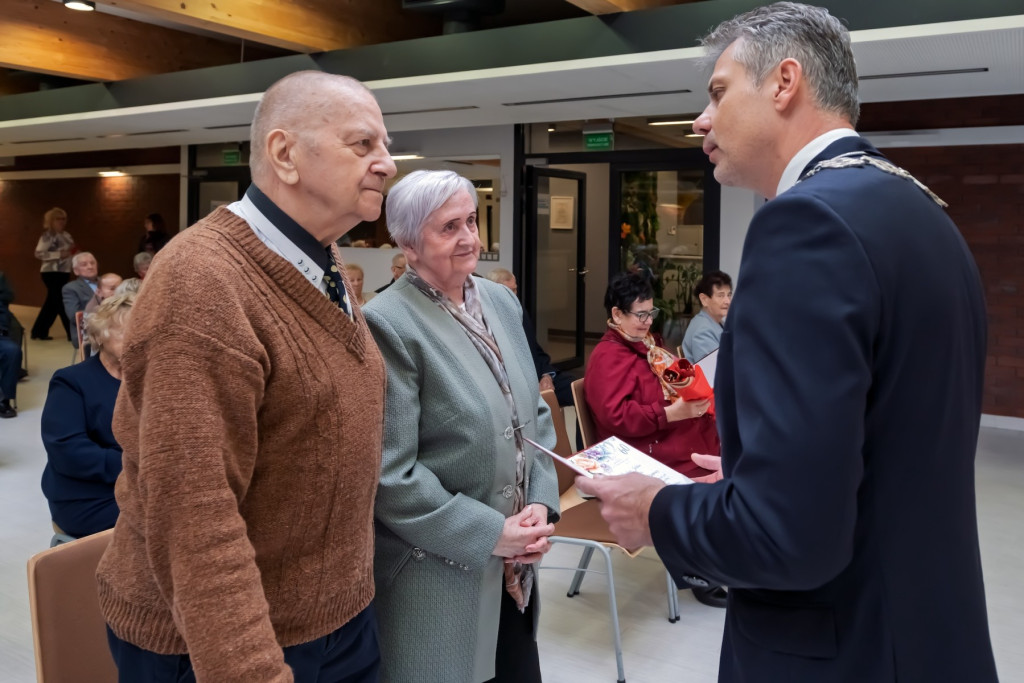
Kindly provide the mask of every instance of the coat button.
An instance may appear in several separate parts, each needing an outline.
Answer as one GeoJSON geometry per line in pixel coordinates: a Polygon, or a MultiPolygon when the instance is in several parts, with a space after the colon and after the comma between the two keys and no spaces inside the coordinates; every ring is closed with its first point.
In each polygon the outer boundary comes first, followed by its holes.
{"type": "Polygon", "coordinates": [[[415,546],[412,550],[412,558],[416,561],[421,561],[425,558],[426,554],[423,550],[415,546]]]}
{"type": "Polygon", "coordinates": [[[507,499],[511,499],[513,495],[514,490],[513,486],[510,484],[504,487],[502,491],[502,495],[507,499]]]}

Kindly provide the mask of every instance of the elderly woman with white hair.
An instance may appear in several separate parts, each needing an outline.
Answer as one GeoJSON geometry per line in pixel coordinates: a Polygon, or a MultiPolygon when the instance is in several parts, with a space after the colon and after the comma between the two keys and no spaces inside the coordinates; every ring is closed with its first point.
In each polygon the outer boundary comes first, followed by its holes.
{"type": "Polygon", "coordinates": [[[119,511],[114,495],[114,484],[122,468],[122,451],[112,432],[113,410],[121,383],[121,357],[125,332],[135,298],[133,293],[109,296],[89,318],[90,338],[98,353],[77,364],[56,371],[51,380],[41,419],[42,440],[47,454],[47,461],[42,478],[42,489],[48,501],[53,523],[61,531],[76,538],[114,527],[119,511]]]}
{"type": "Polygon", "coordinates": [[[535,564],[549,548],[548,540],[559,512],[556,478],[552,462],[525,443],[524,436],[552,448],[555,436],[547,405],[541,400],[518,301],[508,288],[473,276],[481,247],[476,220],[476,190],[470,181],[450,171],[415,171],[393,186],[386,201],[389,232],[408,259],[408,272],[366,306],[364,313],[388,368],[383,462],[376,504],[376,603],[379,616],[383,681],[404,681],[479,683],[490,680],[522,683],[541,680],[535,635],[539,612],[535,564]]]}

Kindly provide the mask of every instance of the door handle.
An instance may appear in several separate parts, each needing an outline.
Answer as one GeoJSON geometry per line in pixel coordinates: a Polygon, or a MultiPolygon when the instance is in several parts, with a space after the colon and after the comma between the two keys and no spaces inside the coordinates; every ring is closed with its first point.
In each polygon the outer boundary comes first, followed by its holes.
{"type": "Polygon", "coordinates": [[[579,271],[579,275],[582,276],[587,275],[589,271],[585,266],[583,269],[579,271]]]}
{"type": "Polygon", "coordinates": [[[571,273],[576,272],[576,269],[574,268],[569,268],[568,271],[569,272],[571,273]]]}

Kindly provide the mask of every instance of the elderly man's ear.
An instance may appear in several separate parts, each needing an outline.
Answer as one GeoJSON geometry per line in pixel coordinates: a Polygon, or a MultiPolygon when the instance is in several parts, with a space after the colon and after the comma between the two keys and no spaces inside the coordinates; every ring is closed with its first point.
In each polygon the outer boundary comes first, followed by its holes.
{"type": "Polygon", "coordinates": [[[295,158],[295,154],[299,141],[299,137],[281,129],[274,129],[267,135],[267,156],[269,164],[277,178],[284,184],[293,185],[299,181],[299,173],[295,158]]]}

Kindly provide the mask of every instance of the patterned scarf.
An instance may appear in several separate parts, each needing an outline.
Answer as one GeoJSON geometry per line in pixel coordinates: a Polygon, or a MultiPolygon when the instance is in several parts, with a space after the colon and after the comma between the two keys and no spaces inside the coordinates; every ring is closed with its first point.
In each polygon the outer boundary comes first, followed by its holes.
{"type": "Polygon", "coordinates": [[[615,331],[626,340],[633,343],[641,342],[647,350],[646,358],[652,372],[658,379],[663,391],[664,399],[672,404],[681,397],[679,389],[688,385],[691,377],[677,377],[685,373],[679,372],[680,365],[691,366],[688,362],[675,356],[665,349],[656,345],[652,334],[648,332],[643,338],[632,336],[623,331],[620,326],[610,319],[606,322],[609,328],[615,331]]]}
{"type": "MultiPolygon", "coordinates": [[[[512,432],[516,449],[516,480],[513,496],[513,514],[517,514],[524,509],[528,484],[525,475],[525,458],[519,418],[512,394],[508,376],[500,350],[484,318],[478,291],[472,276],[468,277],[463,289],[464,308],[456,305],[444,294],[423,280],[410,265],[407,269],[407,277],[415,287],[429,299],[452,316],[463,329],[487,365],[500,387],[510,411],[512,432]]],[[[505,589],[515,600],[520,612],[524,612],[530,600],[535,577],[533,566],[507,562],[504,566],[505,589]]]]}

